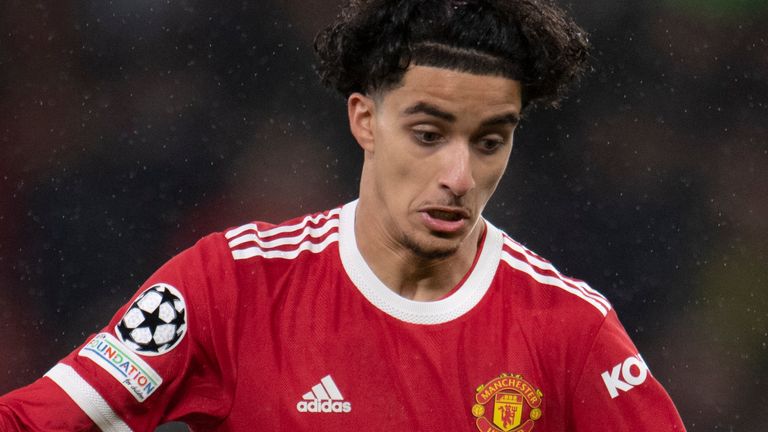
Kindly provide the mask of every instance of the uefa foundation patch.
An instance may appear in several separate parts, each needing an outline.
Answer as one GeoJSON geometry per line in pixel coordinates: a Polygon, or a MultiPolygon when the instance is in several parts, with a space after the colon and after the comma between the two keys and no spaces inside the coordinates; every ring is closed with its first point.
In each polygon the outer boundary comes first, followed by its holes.
{"type": "Polygon", "coordinates": [[[171,285],[160,283],[147,288],[133,303],[115,328],[118,338],[133,351],[144,356],[156,356],[161,355],[175,348],[181,341],[186,333],[187,326],[186,307],[182,294],[171,285]]]}
{"type": "Polygon", "coordinates": [[[144,402],[162,383],[161,377],[145,362],[109,333],[101,333],[96,336],[84,347],[80,350],[79,355],[90,359],[113,376],[140,402],[144,402]]]}

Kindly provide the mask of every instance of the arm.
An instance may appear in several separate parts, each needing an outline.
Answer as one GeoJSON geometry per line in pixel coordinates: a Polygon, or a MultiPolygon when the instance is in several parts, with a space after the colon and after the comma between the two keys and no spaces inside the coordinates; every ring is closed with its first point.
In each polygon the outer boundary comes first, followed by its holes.
{"type": "Polygon", "coordinates": [[[0,398],[0,430],[60,430],[83,431],[95,430],[124,431],[153,430],[158,424],[193,417],[200,422],[216,422],[225,416],[230,406],[234,367],[230,346],[214,339],[211,332],[218,331],[226,341],[228,329],[217,326],[232,321],[219,318],[224,314],[230,317],[234,314],[228,297],[216,296],[216,287],[231,286],[234,273],[226,244],[221,236],[210,236],[171,260],[147,280],[134,296],[97,335],[89,337],[86,342],[54,366],[44,377],[32,384],[0,398]]]}
{"type": "Polygon", "coordinates": [[[573,429],[579,431],[609,431],[630,430],[639,432],[646,431],[685,431],[683,424],[673,403],[664,389],[652,374],[619,321],[614,311],[611,311],[598,331],[581,373],[581,377],[572,393],[572,419],[573,429]]]}
{"type": "Polygon", "coordinates": [[[72,431],[96,431],[100,430],[96,425],[79,407],[68,394],[59,387],[49,378],[43,377],[30,385],[7,394],[0,399],[0,430],[12,432],[20,431],[48,431],[55,424],[72,431]]]}

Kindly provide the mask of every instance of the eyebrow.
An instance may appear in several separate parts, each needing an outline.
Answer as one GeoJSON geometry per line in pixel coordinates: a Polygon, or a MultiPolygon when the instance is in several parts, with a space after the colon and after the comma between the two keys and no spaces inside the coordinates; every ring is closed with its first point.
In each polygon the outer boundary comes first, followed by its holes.
{"type": "MultiPolygon", "coordinates": [[[[410,106],[403,111],[404,116],[422,113],[450,122],[455,122],[457,119],[455,115],[445,111],[431,104],[424,102],[419,102],[411,106],[410,106]]],[[[482,123],[482,126],[490,126],[510,124],[514,126],[520,122],[520,116],[516,113],[511,112],[489,118],[482,123]]]]}
{"type": "Polygon", "coordinates": [[[517,125],[520,121],[520,115],[515,113],[509,113],[496,116],[484,121],[482,124],[484,126],[488,126],[503,125],[507,124],[512,125],[517,125]]]}
{"type": "Polygon", "coordinates": [[[421,113],[433,116],[449,122],[456,122],[456,116],[452,114],[442,110],[434,105],[429,104],[425,102],[419,102],[407,108],[402,112],[406,115],[411,115],[421,113]]]}

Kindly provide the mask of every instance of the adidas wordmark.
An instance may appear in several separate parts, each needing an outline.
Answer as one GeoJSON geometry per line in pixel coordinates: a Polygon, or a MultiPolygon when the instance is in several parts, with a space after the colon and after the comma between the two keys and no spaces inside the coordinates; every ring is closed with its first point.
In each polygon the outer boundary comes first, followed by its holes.
{"type": "Polygon", "coordinates": [[[303,395],[303,400],[298,402],[296,407],[299,412],[322,413],[347,413],[351,411],[351,403],[342,399],[344,399],[340,391],[334,382],[330,375],[326,375],[320,382],[312,387],[312,390],[303,395]]]}

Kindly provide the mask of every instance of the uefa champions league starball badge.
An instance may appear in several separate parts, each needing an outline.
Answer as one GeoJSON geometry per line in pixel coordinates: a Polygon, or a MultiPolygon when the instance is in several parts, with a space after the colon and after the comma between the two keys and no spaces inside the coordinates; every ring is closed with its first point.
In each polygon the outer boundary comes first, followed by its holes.
{"type": "Polygon", "coordinates": [[[180,292],[171,285],[160,283],[147,288],[132,304],[115,328],[118,338],[133,351],[143,356],[154,356],[161,355],[175,348],[181,341],[186,333],[187,326],[186,315],[186,305],[180,292]]]}

